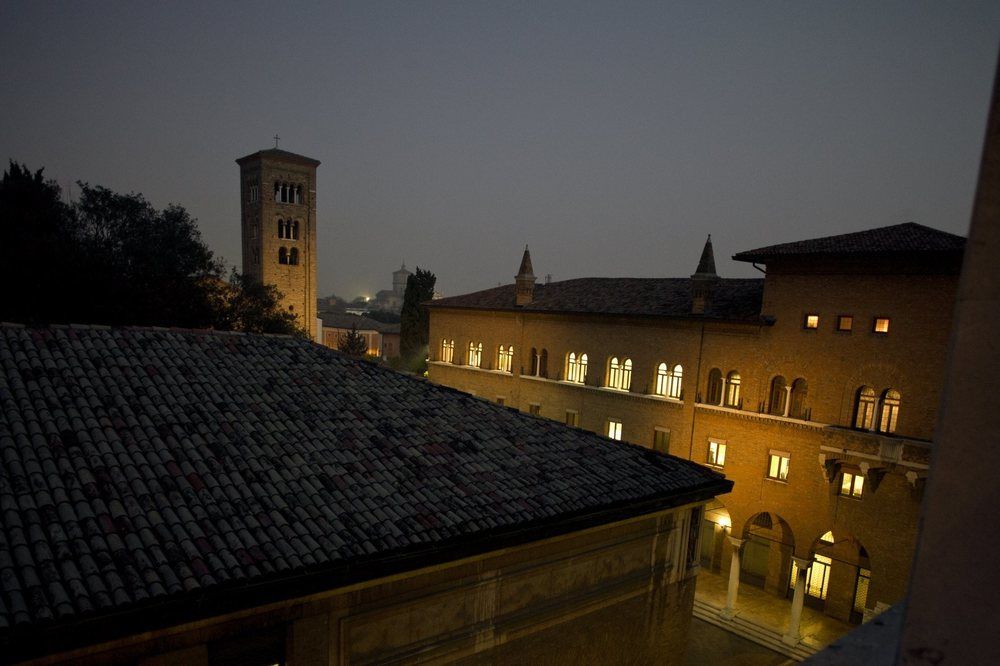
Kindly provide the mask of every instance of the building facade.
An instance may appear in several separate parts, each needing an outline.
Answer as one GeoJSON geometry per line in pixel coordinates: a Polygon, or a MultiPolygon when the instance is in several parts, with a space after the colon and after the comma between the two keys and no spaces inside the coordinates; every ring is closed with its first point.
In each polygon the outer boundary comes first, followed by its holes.
{"type": "Polygon", "coordinates": [[[320,317],[322,324],[322,344],[332,349],[339,349],[341,337],[355,330],[364,338],[367,346],[367,354],[387,360],[399,356],[400,324],[380,322],[365,316],[350,314],[328,313],[321,313],[320,317]]]}
{"type": "Polygon", "coordinates": [[[309,332],[311,338],[319,341],[316,320],[317,287],[316,282],[316,171],[320,161],[275,148],[256,152],[236,160],[240,168],[243,272],[262,283],[274,285],[282,295],[281,306],[296,316],[299,326],[309,332]]]}
{"type": "Polygon", "coordinates": [[[513,285],[430,302],[431,380],[543,417],[682,457],[724,472],[736,486],[709,508],[702,526],[702,566],[731,577],[729,612],[737,602],[739,585],[754,585],[788,600],[793,619],[786,640],[797,641],[796,609],[805,604],[852,623],[904,597],[944,371],[944,359],[964,242],[963,238],[911,223],[859,233],[767,247],[734,256],[766,270],[764,279],[721,279],[716,273],[710,239],[694,274],[686,279],[580,279],[535,286],[527,250],[513,285]]]}

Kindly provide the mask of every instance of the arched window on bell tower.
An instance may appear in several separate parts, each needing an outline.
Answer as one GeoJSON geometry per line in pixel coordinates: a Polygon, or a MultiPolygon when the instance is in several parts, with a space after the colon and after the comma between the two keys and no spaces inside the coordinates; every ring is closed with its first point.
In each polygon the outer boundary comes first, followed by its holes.
{"type": "Polygon", "coordinates": [[[279,264],[288,264],[289,262],[287,249],[284,247],[280,247],[278,254],[278,260],[279,264]]]}

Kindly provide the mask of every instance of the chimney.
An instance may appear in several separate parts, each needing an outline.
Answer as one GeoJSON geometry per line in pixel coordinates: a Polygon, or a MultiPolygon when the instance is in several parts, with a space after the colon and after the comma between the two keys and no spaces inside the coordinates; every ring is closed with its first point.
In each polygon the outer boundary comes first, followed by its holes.
{"type": "Polygon", "coordinates": [[[713,249],[710,234],[709,234],[695,273],[691,277],[692,305],[692,314],[704,314],[710,307],[713,288],[720,279],[716,272],[713,249]]]}
{"type": "Polygon", "coordinates": [[[536,279],[533,273],[529,250],[527,245],[526,245],[518,273],[515,277],[516,293],[516,306],[523,306],[531,303],[533,299],[534,285],[536,279]]]}

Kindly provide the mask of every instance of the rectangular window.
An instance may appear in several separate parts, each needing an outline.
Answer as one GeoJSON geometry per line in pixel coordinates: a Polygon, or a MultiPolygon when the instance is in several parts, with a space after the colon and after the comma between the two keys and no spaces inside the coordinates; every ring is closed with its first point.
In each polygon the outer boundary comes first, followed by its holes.
{"type": "Polygon", "coordinates": [[[787,479],[789,464],[789,454],[781,452],[771,452],[769,455],[769,461],[767,474],[767,478],[780,481],[786,481],[787,479]]]}
{"type": "Polygon", "coordinates": [[[496,403],[501,406],[505,406],[505,397],[499,396],[496,399],[496,403]]]}
{"type": "Polygon", "coordinates": [[[709,445],[707,461],[710,466],[723,467],[725,464],[727,446],[725,442],[720,440],[710,440],[709,445]]]}
{"type": "Polygon", "coordinates": [[[621,441],[622,436],[622,425],[621,421],[610,419],[609,418],[607,428],[607,436],[608,438],[621,441]]]}
{"type": "Polygon", "coordinates": [[[844,332],[851,332],[853,325],[853,315],[839,315],[837,319],[837,331],[844,332]]]}
{"type": "Polygon", "coordinates": [[[849,497],[860,498],[863,492],[864,476],[847,472],[842,473],[842,482],[840,495],[849,497]]]}
{"type": "Polygon", "coordinates": [[[529,412],[531,415],[540,416],[540,404],[536,403],[529,403],[529,412]]]}
{"type": "Polygon", "coordinates": [[[875,317],[873,327],[873,332],[880,334],[887,334],[889,330],[890,319],[883,317],[875,317]]]}
{"type": "Polygon", "coordinates": [[[566,416],[565,421],[566,425],[574,427],[579,427],[579,413],[575,410],[566,410],[566,416]]]}
{"type": "Polygon", "coordinates": [[[657,427],[654,430],[653,449],[659,452],[666,453],[669,453],[670,432],[668,429],[657,427]]]}
{"type": "Polygon", "coordinates": [[[804,318],[804,329],[818,329],[819,323],[819,314],[806,314],[804,318]]]}

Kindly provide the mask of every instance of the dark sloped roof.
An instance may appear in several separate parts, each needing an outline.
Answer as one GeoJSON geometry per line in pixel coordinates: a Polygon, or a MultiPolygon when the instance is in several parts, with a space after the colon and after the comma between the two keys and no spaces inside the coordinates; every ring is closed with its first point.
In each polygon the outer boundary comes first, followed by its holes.
{"type": "Polygon", "coordinates": [[[255,159],[273,159],[286,161],[297,162],[312,166],[317,166],[321,164],[319,160],[298,154],[276,148],[271,148],[258,151],[250,154],[236,160],[238,164],[255,159]]]}
{"type": "Polygon", "coordinates": [[[165,625],[172,606],[178,622],[266,588],[290,597],[295,583],[332,586],[429,563],[416,557],[448,559],[580,527],[709,497],[732,488],[722,476],[698,465],[524,414],[359,361],[302,340],[278,336],[86,327],[35,329],[0,324],[0,650],[47,648],[37,634],[48,627],[50,640],[60,640],[89,617],[88,631],[107,616],[106,632],[141,617],[165,625]]]}
{"type": "Polygon", "coordinates": [[[693,317],[729,320],[755,321],[759,319],[763,288],[763,279],[721,279],[714,285],[708,310],[702,315],[692,315],[691,281],[687,278],[581,278],[534,286],[533,302],[521,307],[515,306],[515,285],[507,285],[468,294],[428,301],[425,306],[475,309],[586,313],[650,316],[693,317]]]}
{"type": "Polygon", "coordinates": [[[336,328],[351,329],[353,324],[359,330],[374,330],[382,333],[386,328],[393,325],[384,323],[362,315],[355,315],[347,313],[319,313],[324,327],[336,328]]]}
{"type": "Polygon", "coordinates": [[[954,252],[959,253],[965,248],[965,237],[941,231],[912,222],[900,224],[852,233],[838,235],[774,245],[738,253],[732,257],[736,260],[754,262],[775,258],[808,255],[853,255],[899,253],[954,252]]]}

